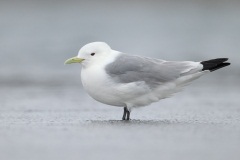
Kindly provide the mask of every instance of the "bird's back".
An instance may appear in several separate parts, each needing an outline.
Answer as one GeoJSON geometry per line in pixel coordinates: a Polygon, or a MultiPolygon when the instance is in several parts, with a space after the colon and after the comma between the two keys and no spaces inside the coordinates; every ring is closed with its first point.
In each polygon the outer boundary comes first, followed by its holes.
{"type": "Polygon", "coordinates": [[[115,60],[115,61],[107,65],[105,68],[107,74],[118,83],[125,83],[138,82],[142,81],[146,83],[150,88],[154,88],[160,85],[170,81],[173,81],[182,76],[195,73],[201,71],[202,67],[202,66],[199,62],[181,61],[167,61],[163,60],[137,56],[124,54],[120,54],[115,60]]]}

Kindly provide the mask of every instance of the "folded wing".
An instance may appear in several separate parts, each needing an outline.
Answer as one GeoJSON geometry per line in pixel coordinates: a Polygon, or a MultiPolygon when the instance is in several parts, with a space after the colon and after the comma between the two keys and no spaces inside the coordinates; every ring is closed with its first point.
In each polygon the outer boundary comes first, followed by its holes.
{"type": "Polygon", "coordinates": [[[150,58],[131,55],[124,54],[120,54],[115,60],[115,61],[107,65],[105,69],[106,69],[107,74],[113,78],[116,81],[120,83],[127,83],[144,81],[148,86],[152,88],[167,82],[173,81],[183,76],[196,73],[202,71],[203,67],[203,65],[199,63],[201,62],[181,61],[168,61],[157,59],[150,58]]]}

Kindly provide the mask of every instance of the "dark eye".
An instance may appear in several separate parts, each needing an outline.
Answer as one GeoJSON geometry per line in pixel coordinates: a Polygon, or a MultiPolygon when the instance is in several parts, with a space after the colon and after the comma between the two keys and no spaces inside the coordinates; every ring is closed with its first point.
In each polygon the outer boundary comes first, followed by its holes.
{"type": "Polygon", "coordinates": [[[91,56],[94,56],[95,54],[96,53],[91,53],[91,56]]]}

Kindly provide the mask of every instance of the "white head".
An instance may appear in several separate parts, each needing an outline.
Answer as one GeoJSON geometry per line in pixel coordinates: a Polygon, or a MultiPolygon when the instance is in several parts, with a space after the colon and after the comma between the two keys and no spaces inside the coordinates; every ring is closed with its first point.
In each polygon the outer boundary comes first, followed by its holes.
{"type": "Polygon", "coordinates": [[[86,66],[96,62],[102,61],[102,60],[108,56],[111,51],[111,49],[109,45],[103,42],[92,42],[87,44],[80,49],[77,56],[69,59],[66,62],[65,60],[65,64],[78,63],[82,63],[83,66],[86,66]]]}

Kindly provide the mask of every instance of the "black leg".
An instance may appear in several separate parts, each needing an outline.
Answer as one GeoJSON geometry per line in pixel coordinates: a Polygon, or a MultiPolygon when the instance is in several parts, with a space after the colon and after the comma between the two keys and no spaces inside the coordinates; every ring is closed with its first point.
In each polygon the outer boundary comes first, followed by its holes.
{"type": "Polygon", "coordinates": [[[130,120],[130,111],[127,110],[127,119],[125,120],[130,120]]]}
{"type": "Polygon", "coordinates": [[[126,119],[127,109],[125,106],[124,109],[122,120],[125,120],[126,119]]]}
{"type": "Polygon", "coordinates": [[[124,110],[122,120],[130,120],[130,111],[126,108],[128,107],[124,107],[124,110]]]}

